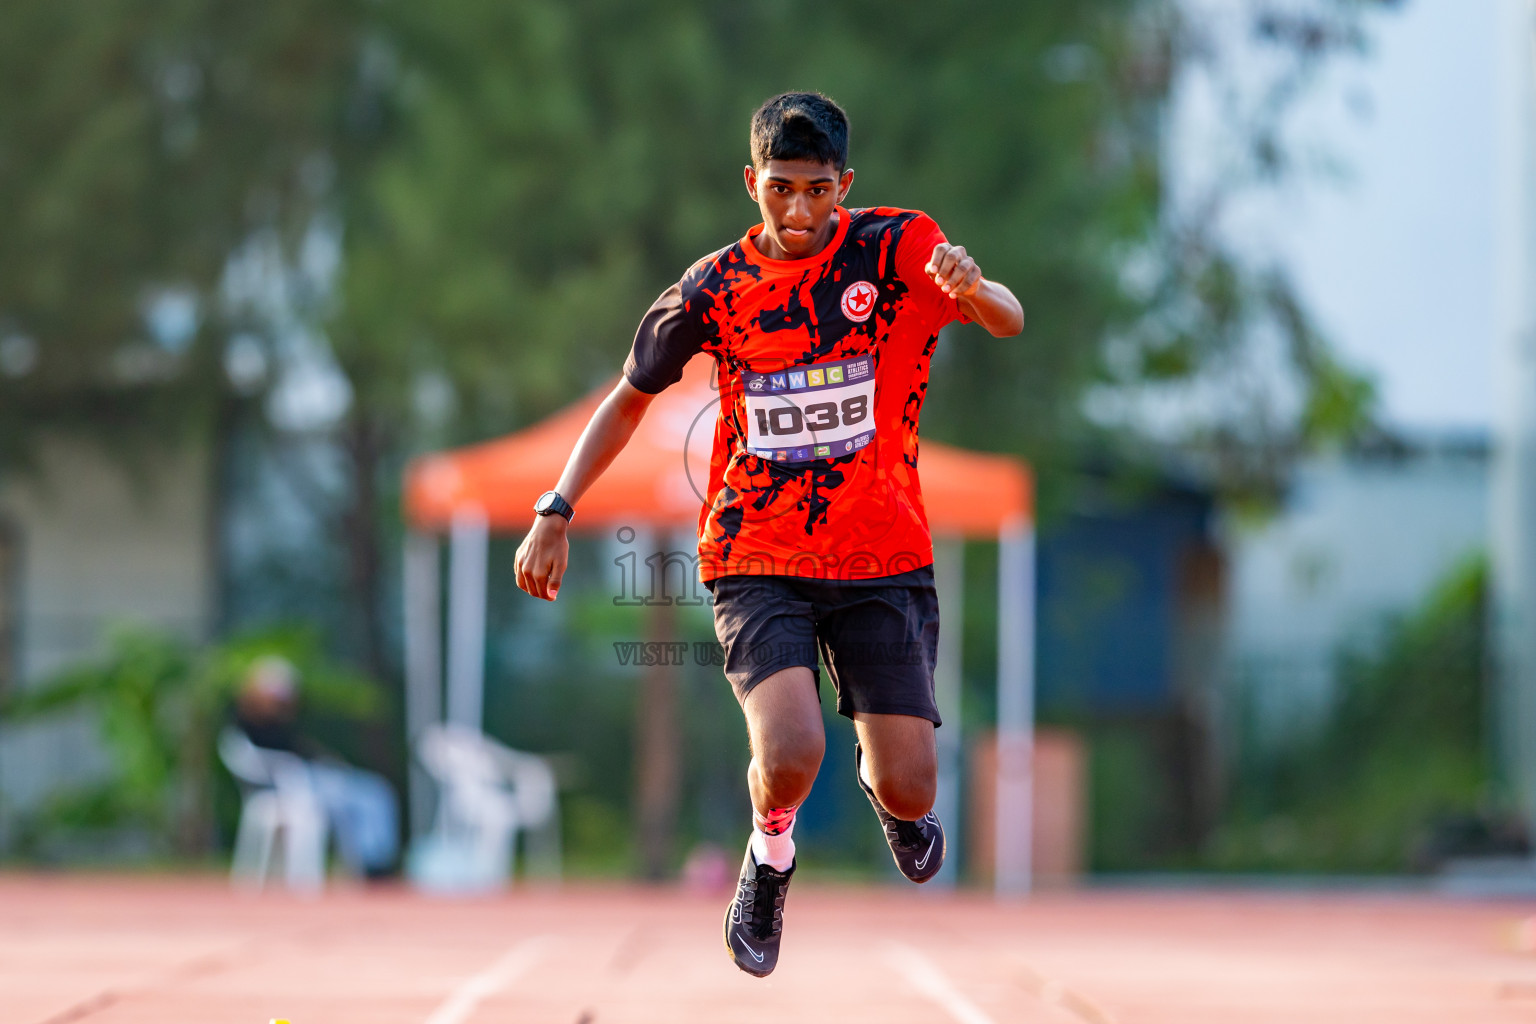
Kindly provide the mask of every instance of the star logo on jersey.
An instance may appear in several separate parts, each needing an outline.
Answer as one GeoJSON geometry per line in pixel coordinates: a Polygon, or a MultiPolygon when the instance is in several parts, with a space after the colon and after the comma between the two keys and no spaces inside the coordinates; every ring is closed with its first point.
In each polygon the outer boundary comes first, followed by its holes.
{"type": "Polygon", "coordinates": [[[872,314],[878,294],[876,286],[867,281],[855,281],[848,286],[841,298],[841,308],[844,315],[853,322],[864,322],[872,314]]]}

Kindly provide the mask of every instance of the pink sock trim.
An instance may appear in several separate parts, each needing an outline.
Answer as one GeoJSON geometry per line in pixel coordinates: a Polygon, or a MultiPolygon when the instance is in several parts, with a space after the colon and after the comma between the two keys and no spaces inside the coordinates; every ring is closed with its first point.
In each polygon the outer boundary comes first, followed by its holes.
{"type": "Polygon", "coordinates": [[[761,814],[754,809],[753,816],[754,825],[757,830],[768,836],[778,835],[791,827],[798,807],[794,806],[785,808],[772,808],[765,814],[761,814]]]}

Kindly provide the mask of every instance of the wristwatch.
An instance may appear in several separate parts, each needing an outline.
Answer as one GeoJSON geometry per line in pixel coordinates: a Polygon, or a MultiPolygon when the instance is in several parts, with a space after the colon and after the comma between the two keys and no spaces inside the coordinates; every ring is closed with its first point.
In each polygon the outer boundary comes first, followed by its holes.
{"type": "Polygon", "coordinates": [[[551,490],[542,494],[537,500],[534,506],[535,513],[541,516],[546,516],[557,513],[569,522],[573,517],[574,511],[573,507],[555,491],[551,490]]]}

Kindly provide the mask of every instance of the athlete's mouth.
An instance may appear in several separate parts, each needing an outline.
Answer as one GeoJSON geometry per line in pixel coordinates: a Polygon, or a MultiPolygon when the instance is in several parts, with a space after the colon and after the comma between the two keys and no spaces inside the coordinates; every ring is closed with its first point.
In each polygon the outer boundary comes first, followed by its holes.
{"type": "Polygon", "coordinates": [[[795,240],[802,240],[810,237],[813,233],[811,229],[807,228],[799,229],[786,227],[781,229],[781,235],[787,238],[795,240]]]}

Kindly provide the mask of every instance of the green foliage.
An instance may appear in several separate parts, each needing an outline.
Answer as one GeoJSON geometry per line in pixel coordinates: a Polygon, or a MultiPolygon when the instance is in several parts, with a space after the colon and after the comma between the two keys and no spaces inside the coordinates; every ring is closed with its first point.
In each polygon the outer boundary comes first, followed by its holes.
{"type": "Polygon", "coordinates": [[[72,709],[86,708],[95,714],[101,738],[113,762],[113,776],[100,786],[58,796],[45,814],[46,821],[32,823],[28,831],[46,830],[49,826],[133,826],[168,839],[185,852],[198,852],[209,842],[215,738],[247,673],[259,658],[278,655],[294,665],[301,677],[304,711],[362,721],[380,712],[377,689],[370,681],[328,660],[314,631],[288,625],[234,637],[223,643],[198,649],[177,638],[134,629],[115,632],[104,659],[64,671],[43,685],[16,693],[0,710],[9,722],[37,720],[72,709]]]}
{"type": "Polygon", "coordinates": [[[1361,769],[1381,748],[1422,755],[1433,749],[1475,753],[1482,749],[1485,715],[1486,629],[1488,573],[1486,563],[1481,558],[1459,568],[1440,585],[1425,605],[1402,622],[1381,650],[1346,650],[1341,663],[1343,697],[1327,748],[1332,765],[1341,773],[1361,769]],[[1361,747],[1357,738],[1366,734],[1379,738],[1377,751],[1361,747]]]}
{"type": "Polygon", "coordinates": [[[1302,368],[1311,384],[1301,419],[1299,432],[1301,440],[1312,445],[1343,440],[1357,435],[1368,422],[1376,398],[1374,382],[1344,367],[1330,351],[1285,281],[1273,277],[1265,286],[1265,303],[1284,327],[1291,344],[1293,360],[1302,368]]]}
{"type": "Polygon", "coordinates": [[[1316,739],[1261,765],[1251,765],[1238,777],[1233,811],[1206,851],[1209,865],[1222,868],[1339,871],[1398,871],[1415,867],[1415,850],[1438,820],[1484,815],[1491,801],[1486,729],[1486,653],[1487,569],[1480,559],[1458,569],[1441,584],[1422,607],[1396,624],[1379,644],[1349,648],[1339,657],[1339,699],[1328,725],[1316,739]]]}
{"type": "MultiPolygon", "coordinates": [[[[426,376],[453,385],[446,437],[476,437],[529,422],[615,371],[641,310],[694,260],[737,237],[756,216],[740,185],[748,114],[763,97],[786,88],[822,88],[853,117],[854,203],[924,207],[1026,301],[1029,343],[995,345],[975,331],[946,355],[929,418],[934,434],[1032,455],[1048,470],[1085,437],[1078,406],[1082,388],[1133,367],[1132,377],[1185,378],[1252,337],[1253,310],[1274,297],[1201,226],[1172,223],[1166,210],[1162,126],[1171,81],[1198,52],[1198,32],[1165,0],[1093,0],[1067,5],[972,4],[963,18],[860,0],[831,7],[790,0],[755,5],[465,0],[413,7],[342,0],[281,0],[254,12],[195,0],[153,5],[142,0],[14,0],[0,18],[0,204],[17,213],[0,239],[0,335],[36,352],[0,375],[0,461],[24,462],[40,429],[81,429],[112,445],[207,425],[231,332],[261,339],[276,362],[295,319],[324,334],[353,390],[352,423],[386,452],[416,439],[414,396],[426,376]],[[234,254],[273,244],[281,298],[236,303],[219,290],[234,254]],[[146,310],[168,291],[196,303],[190,338],[157,338],[146,310]],[[301,271],[316,228],[343,240],[339,279],[304,283],[301,271]],[[1105,347],[1118,338],[1140,354],[1109,367],[1105,347]]],[[[1266,15],[1255,36],[1303,66],[1358,45],[1357,3],[1338,0],[1304,16],[1266,15]]],[[[1293,304],[1271,317],[1286,336],[1306,339],[1296,367],[1326,392],[1306,430],[1346,427],[1350,395],[1293,304]]],[[[1285,113],[1277,101],[1256,137],[1285,113]]]]}
{"type": "Polygon", "coordinates": [[[112,639],[110,659],[98,665],[83,666],[65,672],[41,688],[23,691],[6,705],[6,718],[18,722],[89,704],[97,710],[100,735],[112,755],[117,776],[109,791],[89,801],[116,820],[129,820],[164,825],[169,808],[166,800],[180,752],[179,739],[190,713],[189,703],[203,696],[189,689],[193,668],[190,653],[181,643],[160,635],[123,632],[112,639]]]}
{"type": "Polygon", "coordinates": [[[1168,775],[1145,731],[1129,727],[1086,725],[1083,729],[1090,758],[1087,775],[1090,788],[1087,803],[1089,818],[1086,831],[1089,838],[1088,867],[1093,872],[1136,871],[1167,866],[1158,862],[1153,840],[1159,830],[1159,822],[1169,813],[1168,775]]]}
{"type": "Polygon", "coordinates": [[[364,6],[342,0],[280,0],[257,9],[187,0],[15,0],[0,11],[0,207],[8,211],[0,242],[0,347],[0,448],[0,466],[26,464],[39,433],[80,432],[122,453],[204,425],[220,383],[221,322],[215,296],[230,253],[257,231],[296,236],[316,210],[322,168],[349,173],[360,133],[349,113],[361,90],[357,70],[364,6]],[[167,293],[193,302],[190,321],[159,337],[147,313],[167,293]]]}
{"type": "Polygon", "coordinates": [[[347,366],[373,362],[364,380],[402,399],[400,369],[443,369],[456,384],[470,434],[505,428],[554,408],[618,368],[641,310],[694,260],[737,238],[757,216],[741,185],[748,114],[765,96],[789,87],[819,87],[847,106],[853,125],[854,205],[904,205],[927,209],[997,277],[1015,286],[1031,310],[1031,344],[999,346],[973,337],[957,348],[943,390],[966,397],[935,412],[940,431],[1014,448],[1046,445],[1087,378],[1105,333],[1138,313],[1119,283],[1115,254],[1156,234],[1160,207],[1156,110],[1166,93],[1171,27],[1131,13],[1160,6],[1109,0],[1045,9],[986,3],[958,20],[877,5],[780,3],[744,8],[683,2],[646,10],[608,0],[507,4],[464,0],[394,25],[402,89],[400,136],[351,200],[345,291],[332,336],[347,366]],[[1071,75],[1052,71],[1053,47],[1067,47],[1071,75]]]}

